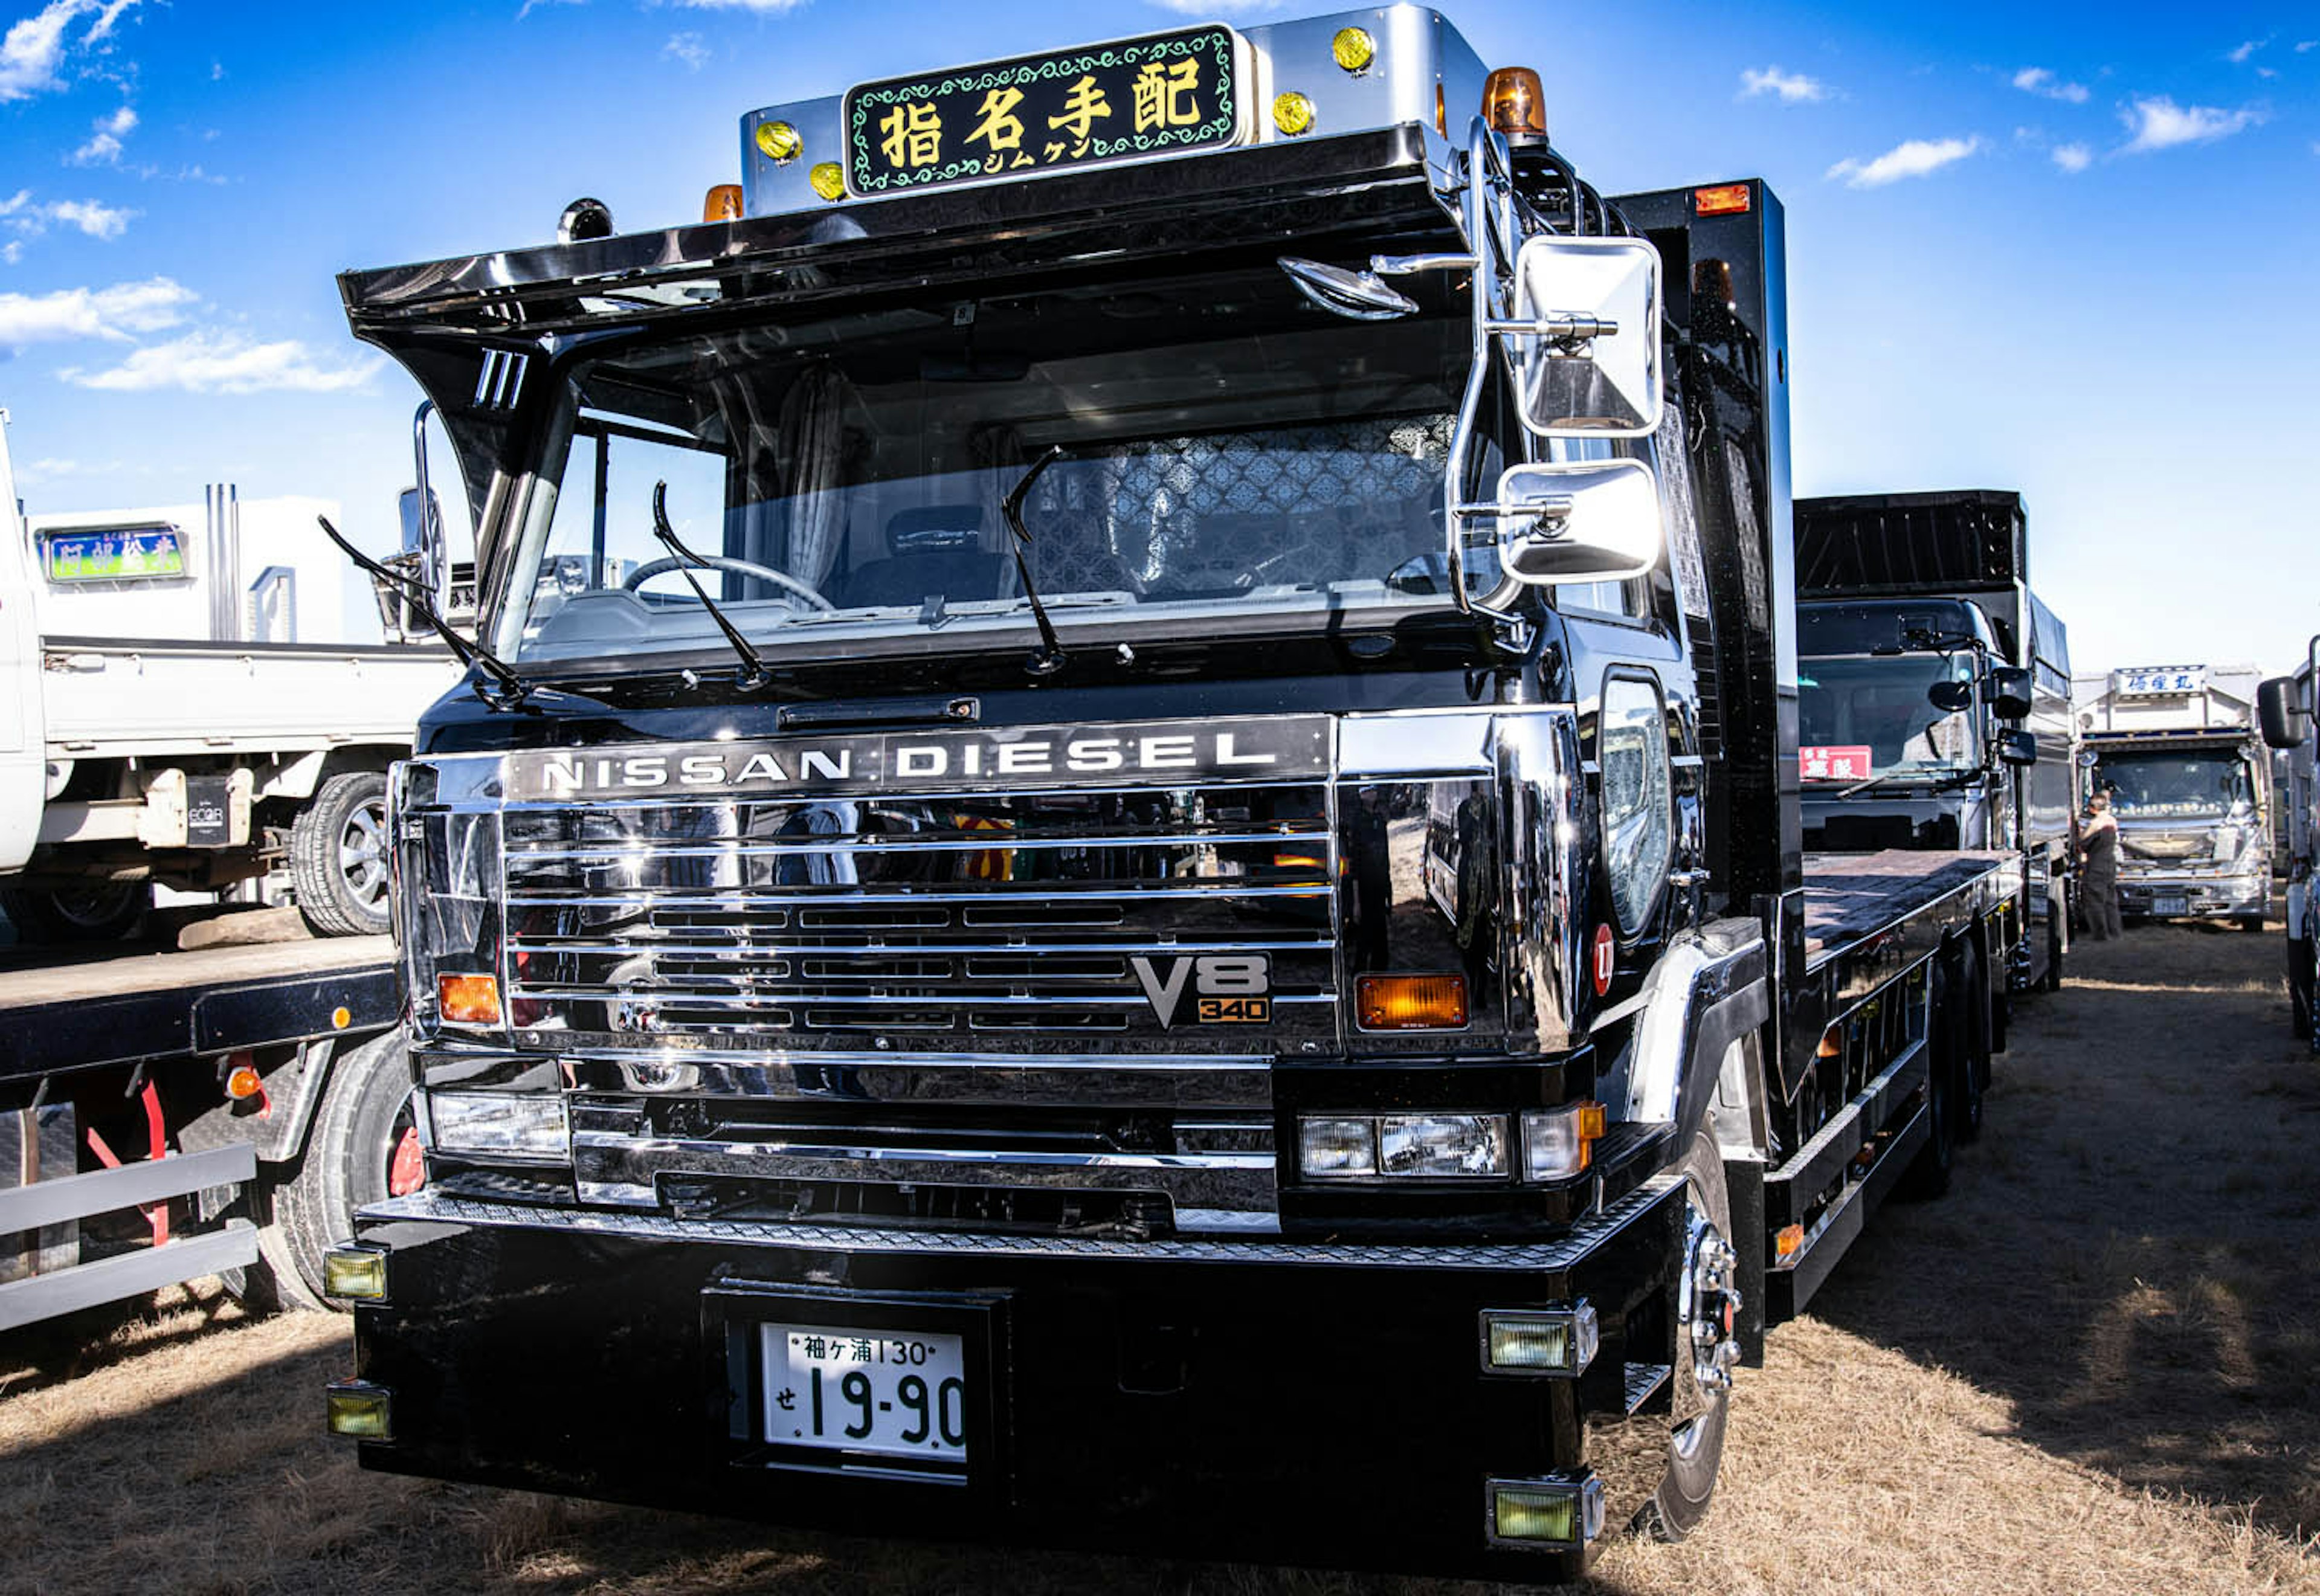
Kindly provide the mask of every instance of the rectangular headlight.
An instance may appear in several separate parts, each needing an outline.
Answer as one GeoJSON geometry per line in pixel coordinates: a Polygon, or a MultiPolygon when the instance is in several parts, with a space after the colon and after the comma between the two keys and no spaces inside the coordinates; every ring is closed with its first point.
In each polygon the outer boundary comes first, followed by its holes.
{"type": "Polygon", "coordinates": [[[1367,1176],[1376,1174],[1376,1143],[1374,1121],[1367,1118],[1306,1118],[1300,1121],[1300,1170],[1307,1177],[1367,1176]]]}
{"type": "Polygon", "coordinates": [[[1385,1174],[1428,1177],[1477,1178],[1503,1177],[1510,1172],[1510,1124],[1507,1116],[1482,1114],[1402,1114],[1382,1116],[1379,1121],[1380,1168],[1385,1174]]]}
{"type": "Polygon", "coordinates": [[[564,1102],[560,1093],[553,1092],[512,1093],[437,1090],[428,1093],[427,1102],[435,1148],[444,1151],[567,1161],[570,1156],[564,1102]]]}

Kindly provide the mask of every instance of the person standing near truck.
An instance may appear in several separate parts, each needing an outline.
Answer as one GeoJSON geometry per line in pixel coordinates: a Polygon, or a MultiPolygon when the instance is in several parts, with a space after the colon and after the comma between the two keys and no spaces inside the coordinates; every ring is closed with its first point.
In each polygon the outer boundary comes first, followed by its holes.
{"type": "Polygon", "coordinates": [[[2107,793],[2096,793],[2088,799],[2086,819],[2081,830],[2082,875],[2089,934],[2098,940],[2115,939],[2123,934],[2117,891],[2119,831],[2107,793]]]}

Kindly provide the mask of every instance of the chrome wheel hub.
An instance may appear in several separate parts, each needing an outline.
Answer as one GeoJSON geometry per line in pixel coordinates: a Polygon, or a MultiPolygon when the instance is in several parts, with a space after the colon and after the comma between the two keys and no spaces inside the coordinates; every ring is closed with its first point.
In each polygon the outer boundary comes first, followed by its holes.
{"type": "Polygon", "coordinates": [[[1729,1389],[1741,1350],[1735,1329],[1743,1300],[1735,1282],[1737,1254],[1707,1214],[1688,1202],[1686,1250],[1678,1291],[1680,1356],[1688,1351],[1694,1386],[1704,1400],[1729,1389]]]}
{"type": "Polygon", "coordinates": [[[339,865],[350,895],[364,910],[376,912],[383,907],[389,884],[385,854],[385,820],[384,801],[363,803],[349,815],[339,846],[339,865]]]}

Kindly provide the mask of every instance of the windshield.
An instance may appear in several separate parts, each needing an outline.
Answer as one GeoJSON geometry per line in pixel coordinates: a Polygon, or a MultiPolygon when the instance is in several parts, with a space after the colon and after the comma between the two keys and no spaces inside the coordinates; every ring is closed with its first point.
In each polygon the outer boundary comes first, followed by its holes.
{"type": "Polygon", "coordinates": [[[1887,775],[1930,775],[1977,766],[1979,749],[1971,711],[1944,713],[1929,703],[1928,690],[1943,681],[1971,682],[1974,673],[1972,654],[1962,650],[1947,658],[1936,654],[1807,658],[1799,663],[1799,741],[1802,778],[1807,781],[1857,781],[1887,775]]]}
{"type": "Polygon", "coordinates": [[[2111,793],[2113,810],[2122,818],[2220,818],[2252,804],[2251,776],[2243,760],[2232,752],[2217,749],[2189,752],[2146,748],[2101,751],[2091,774],[2089,791],[2111,793]]]}
{"type": "Polygon", "coordinates": [[[1307,612],[1441,603],[1444,462],[1470,347],[1468,322],[1446,300],[1400,322],[1356,323],[1317,309],[1271,263],[1242,272],[940,302],[662,340],[577,366],[527,515],[517,567],[537,576],[513,586],[496,638],[507,657],[530,661],[722,647],[696,595],[652,534],[651,493],[665,479],[671,522],[686,546],[720,562],[702,585],[765,653],[885,635],[1021,628],[1029,612],[1001,502],[1037,462],[1060,447],[1022,504],[1030,579],[1064,629],[1091,612],[1181,618],[1189,632],[1226,610],[1307,612]]]}

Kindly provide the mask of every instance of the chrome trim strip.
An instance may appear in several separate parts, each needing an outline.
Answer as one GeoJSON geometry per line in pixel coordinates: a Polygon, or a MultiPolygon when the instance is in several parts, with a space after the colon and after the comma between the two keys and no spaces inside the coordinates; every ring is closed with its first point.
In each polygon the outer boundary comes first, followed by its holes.
{"type": "Polygon", "coordinates": [[[1137,835],[1038,835],[995,830],[971,839],[884,840],[875,834],[863,840],[817,839],[787,842],[757,842],[738,839],[702,843],[668,843],[643,835],[579,846],[512,842],[503,851],[512,867],[519,861],[618,861],[645,856],[652,859],[691,858],[792,857],[841,854],[881,855],[938,852],[979,854],[1049,849],[1155,848],[1331,840],[1326,829],[1248,832],[1187,832],[1137,835]]]}
{"type": "MultiPolygon", "coordinates": [[[[1663,1174],[1554,1239],[1531,1242],[1413,1244],[1175,1238],[1142,1241],[1092,1238],[729,1220],[675,1220],[663,1216],[485,1202],[449,1196],[433,1188],[365,1208],[357,1217],[367,1226],[441,1225],[511,1229],[653,1241],[781,1248],[811,1252],[1066,1259],[1112,1259],[1209,1264],[1447,1270],[1523,1274],[1569,1269],[1582,1263],[1676,1189],[1676,1178],[1663,1174]]],[[[363,1238],[388,1246],[415,1245],[427,1238],[371,1232],[363,1238]]]]}
{"type": "Polygon", "coordinates": [[[799,906],[907,908],[913,905],[1119,904],[1162,900],[1255,898],[1332,899],[1335,892],[1327,883],[1260,887],[1221,879],[1217,886],[1160,888],[1110,884],[1029,891],[930,893],[902,890],[817,890],[745,893],[639,887],[612,896],[508,892],[510,905],[541,907],[629,907],[653,902],[684,907],[755,908],[799,906]]]}
{"type": "Polygon", "coordinates": [[[575,1156],[582,1151],[622,1153],[639,1156],[679,1155],[728,1158],[746,1167],[734,1172],[758,1175],[775,1164],[919,1164],[937,1165],[1217,1171],[1229,1172],[1272,1171],[1275,1163],[1272,1153],[1224,1153],[1204,1154],[1091,1152],[830,1145],[775,1140],[743,1141],[628,1136],[614,1132],[575,1132],[571,1138],[575,1156]]]}

